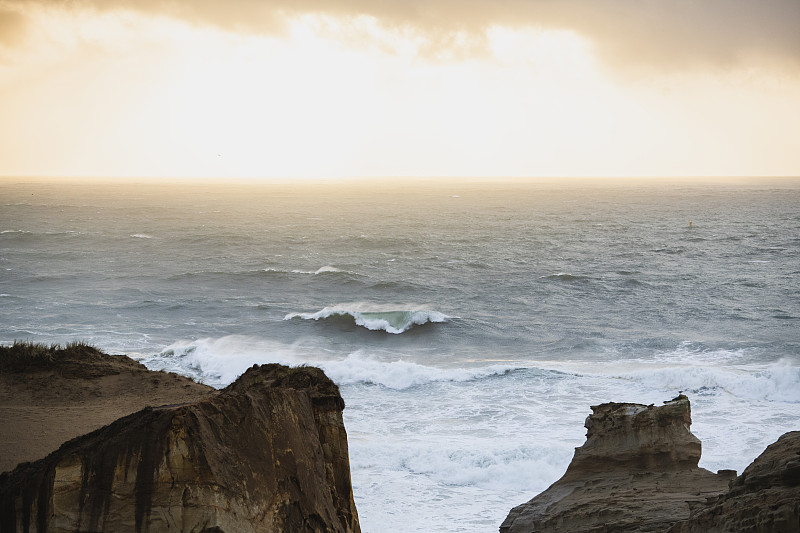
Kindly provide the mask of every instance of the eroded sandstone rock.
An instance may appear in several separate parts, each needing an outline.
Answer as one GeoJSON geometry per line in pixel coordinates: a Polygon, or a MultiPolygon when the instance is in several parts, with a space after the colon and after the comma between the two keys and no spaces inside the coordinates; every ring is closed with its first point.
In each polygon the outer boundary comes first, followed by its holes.
{"type": "Polygon", "coordinates": [[[347,438],[342,419],[344,404],[336,385],[318,369],[266,365],[253,367],[231,385],[210,398],[194,403],[145,409],[68,443],[41,461],[23,464],[0,478],[0,532],[99,532],[277,532],[354,533],[360,531],[350,480],[347,438]]]}
{"type": "Polygon", "coordinates": [[[712,473],[697,467],[701,452],[701,442],[690,432],[691,412],[688,398],[681,395],[659,407],[625,403],[609,403],[592,407],[592,414],[586,419],[587,439],[584,445],[576,449],[574,457],[564,476],[545,491],[526,503],[514,508],[500,527],[501,533],[561,532],[590,532],[594,533],[631,531],[644,532],[665,530],[676,521],[688,518],[692,505],[699,505],[725,491],[735,472],[712,473]]]}
{"type": "Polygon", "coordinates": [[[712,533],[732,531],[754,533],[800,533],[800,431],[786,433],[776,442],[771,445],[732,483],[729,491],[713,500],[706,506],[693,510],[689,519],[673,526],[668,533],[712,533]]]}
{"type": "Polygon", "coordinates": [[[108,355],[88,345],[77,343],[65,347],[36,345],[31,343],[15,343],[12,347],[0,346],[0,472],[11,471],[20,463],[38,460],[57,450],[64,442],[89,433],[148,406],[194,402],[218,393],[213,388],[172,373],[151,371],[141,364],[123,355],[108,355]]]}

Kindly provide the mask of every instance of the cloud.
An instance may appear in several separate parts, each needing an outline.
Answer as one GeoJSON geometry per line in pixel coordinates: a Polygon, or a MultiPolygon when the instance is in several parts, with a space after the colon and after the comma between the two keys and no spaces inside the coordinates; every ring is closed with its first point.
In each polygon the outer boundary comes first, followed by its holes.
{"type": "Polygon", "coordinates": [[[4,9],[2,4],[0,4],[0,46],[12,46],[18,43],[19,39],[23,36],[25,30],[26,18],[21,14],[15,10],[4,9]]]}
{"type": "MultiPolygon", "coordinates": [[[[590,40],[601,58],[615,66],[641,65],[673,69],[681,69],[700,64],[730,65],[745,59],[769,57],[790,62],[800,68],[800,39],[797,34],[800,23],[800,1],[794,0],[435,0],[128,0],[0,0],[0,6],[15,6],[19,11],[30,5],[103,11],[121,9],[177,18],[193,24],[211,26],[234,32],[267,33],[279,32],[287,18],[307,14],[317,14],[348,18],[362,16],[373,17],[382,26],[416,32],[441,47],[448,47],[457,33],[481,37],[490,26],[527,27],[572,31],[590,40]]],[[[20,21],[0,15],[0,38],[20,21]]]]}

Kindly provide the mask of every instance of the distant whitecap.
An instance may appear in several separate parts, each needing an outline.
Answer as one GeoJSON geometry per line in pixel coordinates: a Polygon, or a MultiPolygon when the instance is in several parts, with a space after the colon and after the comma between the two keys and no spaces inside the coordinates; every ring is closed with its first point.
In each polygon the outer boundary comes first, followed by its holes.
{"type": "Polygon", "coordinates": [[[414,327],[428,323],[439,323],[446,322],[452,318],[440,312],[426,309],[396,307],[361,303],[351,303],[326,307],[316,313],[290,313],[285,316],[284,320],[298,319],[319,321],[333,318],[350,317],[357,325],[373,331],[383,331],[393,334],[400,334],[414,327]]]}

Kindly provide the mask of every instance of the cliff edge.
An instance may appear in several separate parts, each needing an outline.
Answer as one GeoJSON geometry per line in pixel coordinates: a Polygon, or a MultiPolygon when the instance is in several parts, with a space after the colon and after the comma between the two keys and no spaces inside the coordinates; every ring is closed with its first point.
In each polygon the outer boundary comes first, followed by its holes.
{"type": "Polygon", "coordinates": [[[668,533],[719,533],[733,531],[755,533],[796,533],[800,531],[800,431],[793,431],[785,434],[769,447],[731,483],[730,490],[702,507],[693,510],[689,519],[674,525],[668,533]]]}
{"type": "Polygon", "coordinates": [[[119,532],[152,533],[164,531],[223,532],[271,532],[360,533],[350,478],[347,438],[342,419],[344,403],[335,384],[318,369],[265,365],[252,367],[227,389],[190,403],[146,408],[86,435],[70,440],[44,459],[19,465],[14,471],[0,476],[0,532],[119,532]]]}
{"type": "Polygon", "coordinates": [[[172,373],[151,371],[139,363],[123,355],[108,355],[84,343],[73,343],[65,347],[19,342],[11,346],[0,346],[0,472],[10,471],[20,463],[38,460],[53,452],[65,442],[98,429],[147,406],[193,402],[217,393],[213,388],[172,373]]]}
{"type": "Polygon", "coordinates": [[[500,527],[500,533],[567,532],[573,533],[636,532],[664,531],[675,522],[689,518],[691,508],[725,492],[735,472],[725,471],[715,474],[698,467],[702,443],[690,432],[691,418],[690,402],[686,396],[680,395],[662,406],[621,403],[608,403],[592,407],[592,414],[586,419],[587,437],[585,444],[576,449],[574,457],[564,476],[543,492],[528,502],[513,508],[500,527]]]}

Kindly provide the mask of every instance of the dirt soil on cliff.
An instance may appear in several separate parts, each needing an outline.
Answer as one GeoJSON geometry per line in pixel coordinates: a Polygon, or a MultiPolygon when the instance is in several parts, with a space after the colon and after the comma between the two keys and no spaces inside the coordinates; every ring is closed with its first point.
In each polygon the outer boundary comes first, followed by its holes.
{"type": "Polygon", "coordinates": [[[196,383],[187,378],[170,373],[149,371],[142,365],[125,356],[109,356],[91,348],[83,347],[65,354],[47,365],[39,365],[24,369],[0,369],[0,472],[12,470],[21,462],[38,460],[57,449],[66,441],[90,432],[146,407],[192,402],[216,392],[213,388],[196,383]]]}

